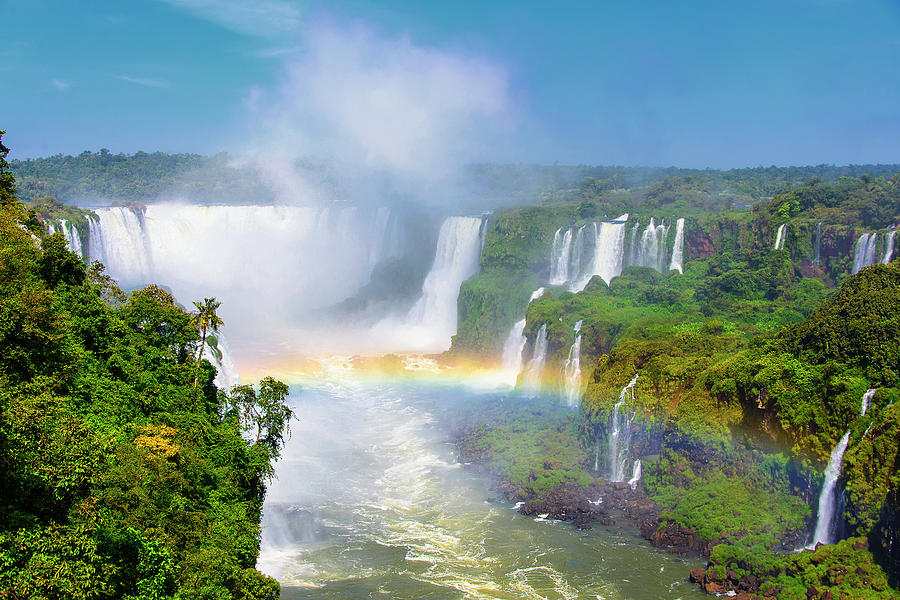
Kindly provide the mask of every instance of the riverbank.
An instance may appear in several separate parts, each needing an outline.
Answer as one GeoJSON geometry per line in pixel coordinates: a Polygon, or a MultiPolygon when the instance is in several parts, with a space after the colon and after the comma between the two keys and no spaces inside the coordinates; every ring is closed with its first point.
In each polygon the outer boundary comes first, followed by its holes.
{"type": "Polygon", "coordinates": [[[623,482],[604,482],[591,467],[591,457],[578,449],[573,419],[542,408],[505,407],[514,415],[505,420],[486,421],[460,430],[455,438],[459,462],[491,479],[492,488],[504,501],[515,503],[521,516],[569,523],[578,529],[616,525],[616,519],[628,518],[653,546],[681,556],[700,556],[707,559],[707,566],[686,570],[682,576],[709,594],[726,595],[743,600],[792,599],[897,598],[882,568],[875,561],[865,538],[849,538],[838,543],[795,552],[805,544],[808,533],[792,511],[804,501],[754,484],[755,456],[731,456],[732,466],[728,470],[713,453],[703,452],[704,462],[690,459],[698,451],[677,453],[675,448],[664,448],[663,457],[645,466],[647,479],[632,486],[623,482]],[[674,471],[687,476],[675,485],[674,471]],[[563,455],[575,460],[568,464],[560,460],[563,455]],[[564,451],[555,444],[572,445],[564,451]],[[559,486],[545,484],[565,479],[559,486]],[[744,473],[734,467],[742,463],[744,473]],[[528,453],[520,449],[533,446],[528,453]]]}

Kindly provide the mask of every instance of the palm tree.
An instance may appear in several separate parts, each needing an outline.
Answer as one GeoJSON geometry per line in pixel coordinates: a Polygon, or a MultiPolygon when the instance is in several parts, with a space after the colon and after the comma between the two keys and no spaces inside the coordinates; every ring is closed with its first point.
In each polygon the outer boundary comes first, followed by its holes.
{"type": "MultiPolygon", "coordinates": [[[[222,303],[213,298],[204,298],[203,303],[195,301],[193,303],[198,312],[191,315],[191,324],[196,327],[200,333],[201,343],[197,354],[193,387],[196,388],[198,382],[200,362],[207,339],[207,331],[217,332],[219,328],[224,325],[223,320],[217,316],[216,311],[222,303]]],[[[213,344],[217,344],[217,337],[210,335],[215,341],[211,340],[213,344]]]]}

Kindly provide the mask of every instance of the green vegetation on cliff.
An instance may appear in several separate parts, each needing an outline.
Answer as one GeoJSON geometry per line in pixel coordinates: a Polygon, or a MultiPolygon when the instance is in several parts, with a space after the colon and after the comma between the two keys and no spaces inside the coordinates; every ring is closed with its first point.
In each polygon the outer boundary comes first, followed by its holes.
{"type": "Polygon", "coordinates": [[[16,197],[0,143],[0,483],[0,597],[49,599],[276,598],[279,584],[255,570],[260,531],[259,518],[267,480],[280,450],[290,412],[283,403],[288,387],[268,377],[256,388],[244,385],[226,394],[214,386],[215,368],[201,360],[197,389],[193,388],[200,335],[189,314],[177,306],[171,295],[154,285],[125,296],[97,263],[88,267],[66,248],[62,233],[41,237],[41,226],[16,197]],[[241,436],[248,427],[254,432],[250,442],[241,436]]]}

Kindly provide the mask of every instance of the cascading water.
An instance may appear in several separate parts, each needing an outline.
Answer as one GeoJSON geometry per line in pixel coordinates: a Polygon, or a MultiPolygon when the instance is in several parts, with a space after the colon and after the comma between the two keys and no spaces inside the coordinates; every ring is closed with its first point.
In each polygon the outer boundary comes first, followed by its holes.
{"type": "MultiPolygon", "coordinates": [[[[337,329],[319,315],[326,309],[357,293],[371,278],[374,264],[392,259],[410,260],[413,248],[421,255],[423,242],[433,240],[429,222],[411,213],[381,207],[347,206],[316,207],[256,205],[203,206],[180,203],[158,203],[139,211],[122,207],[100,207],[88,221],[89,238],[85,251],[90,259],[104,261],[108,273],[128,289],[155,283],[166,286],[180,303],[189,308],[192,300],[213,296],[223,303],[219,313],[227,325],[225,331],[236,350],[239,363],[262,356],[334,352],[352,346],[354,350],[401,351],[406,340],[374,337],[371,321],[356,323],[345,322],[337,329]],[[319,334],[326,327],[330,335],[319,334]]],[[[480,220],[474,219],[474,232],[467,256],[469,268],[477,268],[480,220]]],[[[454,327],[457,288],[452,293],[454,327]]],[[[453,332],[442,331],[447,344],[453,332]]],[[[424,277],[424,265],[419,272],[424,277]]]]}
{"type": "Polygon", "coordinates": [[[594,275],[599,275],[607,284],[622,271],[624,260],[624,246],[626,226],[628,215],[624,214],[614,221],[593,224],[594,234],[594,256],[586,273],[581,274],[578,280],[572,283],[571,291],[582,291],[587,284],[594,275]]]}
{"type": "Polygon", "coordinates": [[[814,252],[813,265],[820,266],[821,256],[821,238],[822,224],[820,221],[817,225],[814,245],[815,249],[814,252]]]}
{"type": "MultiPolygon", "coordinates": [[[[841,473],[843,456],[847,448],[851,431],[848,429],[831,452],[829,462],[825,470],[823,485],[820,493],[816,527],[812,539],[807,548],[814,548],[818,543],[827,544],[836,542],[834,535],[839,498],[835,495],[835,489],[841,473]]],[[[864,416],[868,409],[870,401],[877,389],[869,389],[862,396],[861,403],[860,416],[864,416]]]]}
{"type": "Polygon", "coordinates": [[[585,252],[585,231],[586,225],[582,225],[578,229],[576,234],[572,252],[572,260],[570,272],[572,277],[579,277],[582,269],[583,256],[585,252]]]}
{"type": "Polygon", "coordinates": [[[547,324],[542,324],[536,335],[533,350],[532,357],[527,366],[526,375],[526,379],[529,389],[536,393],[540,388],[544,367],[546,360],[548,345],[547,328],[547,324]]]}
{"type": "MultiPolygon", "coordinates": [[[[510,385],[515,385],[519,374],[522,369],[524,351],[527,341],[524,335],[524,329],[526,325],[526,320],[524,317],[515,323],[510,331],[505,342],[502,357],[504,371],[508,374],[510,385]]],[[[541,287],[532,293],[529,299],[528,304],[543,295],[545,288],[541,287]]]]}
{"type": "Polygon", "coordinates": [[[851,273],[856,275],[862,268],[876,263],[876,253],[877,233],[868,234],[864,233],[858,239],[854,249],[854,259],[851,273]]]}
{"type": "Polygon", "coordinates": [[[775,243],[773,249],[778,250],[784,249],[785,239],[785,234],[786,224],[783,224],[778,227],[775,243]]]}
{"type": "Polygon", "coordinates": [[[60,219],[58,224],[51,222],[47,222],[48,233],[53,234],[58,231],[63,233],[68,249],[83,259],[84,257],[81,240],[77,230],[73,224],[66,219],[60,219]]]}
{"type": "Polygon", "coordinates": [[[572,407],[576,406],[579,398],[581,386],[581,374],[580,363],[581,343],[582,337],[580,333],[583,321],[579,319],[574,326],[575,338],[563,367],[563,372],[565,384],[564,389],[564,397],[568,406],[572,407]]]}
{"type": "Polygon", "coordinates": [[[886,238],[885,247],[886,245],[884,256],[882,260],[882,264],[888,264],[891,262],[894,249],[894,238],[896,231],[891,231],[885,234],[886,238]]]}
{"type": "Polygon", "coordinates": [[[449,349],[452,337],[457,331],[457,299],[462,282],[478,273],[482,236],[483,219],[470,217],[448,217],[441,226],[433,264],[423,284],[422,295],[409,312],[403,323],[381,324],[378,329],[396,327],[395,337],[399,335],[406,349],[412,350],[437,352],[449,349]]]}
{"type": "Polygon", "coordinates": [[[572,229],[567,229],[563,234],[561,229],[556,230],[551,250],[551,268],[549,285],[564,285],[569,279],[569,268],[571,257],[573,236],[572,229]]]}
{"type": "Polygon", "coordinates": [[[666,261],[666,240],[668,229],[662,221],[659,225],[655,225],[655,220],[651,217],[649,223],[641,235],[639,244],[636,250],[632,265],[637,266],[649,267],[661,272],[665,271],[666,261]]]}
{"type": "Polygon", "coordinates": [[[632,472],[632,476],[628,483],[631,489],[635,490],[641,478],[642,474],[642,467],[640,459],[636,459],[633,466],[632,472]]]}
{"type": "Polygon", "coordinates": [[[632,227],[630,234],[629,233],[631,242],[629,246],[628,254],[626,257],[626,264],[630,265],[637,264],[639,248],[640,231],[641,227],[639,222],[636,222],[632,227]]]}
{"type": "Polygon", "coordinates": [[[668,270],[677,270],[679,274],[683,273],[683,256],[684,232],[685,218],[679,218],[676,222],[676,230],[671,259],[668,270]]]}
{"type": "Polygon", "coordinates": [[[621,390],[619,400],[615,405],[611,419],[608,448],[609,456],[609,481],[616,482],[625,481],[626,464],[629,455],[631,438],[631,428],[635,413],[627,411],[626,403],[628,399],[634,400],[634,387],[638,379],[638,374],[633,379],[621,390]]]}

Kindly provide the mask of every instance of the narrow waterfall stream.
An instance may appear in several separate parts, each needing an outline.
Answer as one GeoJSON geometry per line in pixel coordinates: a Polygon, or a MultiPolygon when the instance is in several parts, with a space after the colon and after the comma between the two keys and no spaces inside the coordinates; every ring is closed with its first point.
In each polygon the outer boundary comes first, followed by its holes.
{"type": "MultiPolygon", "coordinates": [[[[834,535],[837,517],[837,509],[839,505],[836,489],[841,473],[843,457],[848,445],[851,432],[848,428],[831,452],[829,462],[825,469],[823,485],[820,492],[816,526],[808,548],[814,548],[818,543],[829,544],[838,541],[834,535]]],[[[861,401],[860,416],[864,416],[868,410],[869,404],[877,389],[869,389],[863,395],[861,401]]]]}

